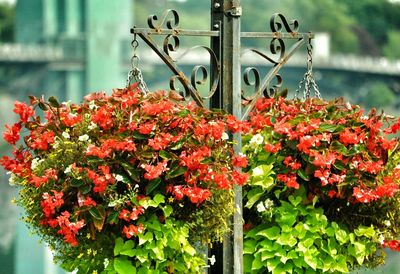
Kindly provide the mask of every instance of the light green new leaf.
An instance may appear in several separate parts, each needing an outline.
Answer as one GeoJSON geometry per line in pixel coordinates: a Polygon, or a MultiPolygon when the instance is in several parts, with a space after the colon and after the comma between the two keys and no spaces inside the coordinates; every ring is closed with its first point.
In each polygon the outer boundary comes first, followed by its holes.
{"type": "Polygon", "coordinates": [[[270,227],[270,228],[259,231],[256,235],[259,236],[261,236],[271,240],[276,240],[279,236],[281,231],[279,227],[275,226],[274,227],[270,227]]]}
{"type": "Polygon", "coordinates": [[[118,257],[114,259],[114,267],[115,271],[119,274],[136,274],[136,269],[131,263],[128,259],[127,257],[118,257]]]}

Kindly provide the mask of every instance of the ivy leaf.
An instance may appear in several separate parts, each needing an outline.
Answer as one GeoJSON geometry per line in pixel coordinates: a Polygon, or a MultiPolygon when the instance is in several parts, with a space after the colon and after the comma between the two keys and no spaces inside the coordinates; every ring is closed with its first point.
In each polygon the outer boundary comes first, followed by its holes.
{"type": "Polygon", "coordinates": [[[344,126],[343,125],[327,124],[321,124],[319,127],[318,131],[321,132],[328,132],[332,133],[335,132],[339,132],[343,130],[344,128],[344,126]]]}
{"type": "Polygon", "coordinates": [[[124,243],[123,239],[120,237],[118,237],[115,242],[114,251],[114,256],[115,256],[119,255],[121,250],[122,250],[124,243]]]}
{"type": "Polygon", "coordinates": [[[171,172],[167,173],[166,177],[167,179],[171,179],[182,175],[187,171],[187,167],[181,166],[179,165],[175,167],[175,168],[171,166],[171,172]]]}
{"type": "Polygon", "coordinates": [[[131,262],[127,257],[123,256],[124,257],[118,257],[114,259],[114,267],[115,271],[119,274],[136,274],[136,268],[133,266],[131,262]]]}
{"type": "Polygon", "coordinates": [[[276,240],[279,236],[281,231],[279,227],[275,226],[274,226],[267,229],[260,231],[255,235],[260,236],[261,236],[271,240],[276,240]]]}
{"type": "Polygon", "coordinates": [[[260,189],[262,188],[257,187],[250,190],[247,194],[248,201],[247,202],[245,206],[245,207],[249,208],[253,207],[253,206],[261,197],[264,193],[264,191],[260,189]]]}

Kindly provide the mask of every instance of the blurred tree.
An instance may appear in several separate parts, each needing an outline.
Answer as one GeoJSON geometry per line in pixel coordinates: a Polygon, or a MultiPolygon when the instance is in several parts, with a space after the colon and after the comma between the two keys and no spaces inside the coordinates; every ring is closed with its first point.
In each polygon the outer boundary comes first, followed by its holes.
{"type": "Polygon", "coordinates": [[[364,103],[367,108],[371,108],[374,107],[379,109],[384,107],[386,108],[394,105],[396,101],[396,97],[392,90],[384,83],[382,82],[378,82],[371,85],[364,99],[364,103]]]}
{"type": "Polygon", "coordinates": [[[390,59],[400,59],[400,46],[399,48],[400,42],[400,31],[395,31],[393,30],[388,32],[388,40],[384,47],[383,48],[383,52],[386,57],[390,59]]]}
{"type": "Polygon", "coordinates": [[[15,13],[15,5],[5,4],[7,3],[4,3],[0,4],[0,42],[13,42],[14,40],[14,35],[15,13]]]}

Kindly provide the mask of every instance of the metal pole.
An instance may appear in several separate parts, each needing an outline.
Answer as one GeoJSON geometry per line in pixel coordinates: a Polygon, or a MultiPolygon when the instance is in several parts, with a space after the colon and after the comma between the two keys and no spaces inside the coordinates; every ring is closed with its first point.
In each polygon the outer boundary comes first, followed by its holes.
{"type": "MultiPolygon", "coordinates": [[[[221,52],[220,59],[221,67],[221,81],[220,90],[222,98],[222,108],[239,119],[241,118],[241,87],[240,42],[240,18],[242,11],[239,0],[224,0],[221,2],[215,0],[212,9],[214,16],[212,20],[220,18],[222,13],[220,46],[221,52]]],[[[233,235],[229,235],[224,239],[223,250],[223,273],[228,274],[232,273],[239,274],[243,274],[243,241],[242,208],[242,191],[241,187],[235,187],[235,213],[233,219],[233,235]]],[[[241,152],[241,138],[240,134],[236,134],[232,137],[236,144],[235,149],[236,153],[241,152]]]]}

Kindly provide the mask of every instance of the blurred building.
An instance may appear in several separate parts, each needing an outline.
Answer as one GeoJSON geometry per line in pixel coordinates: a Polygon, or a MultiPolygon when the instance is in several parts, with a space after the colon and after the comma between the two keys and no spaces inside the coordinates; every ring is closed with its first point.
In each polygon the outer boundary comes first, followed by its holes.
{"type": "MultiPolygon", "coordinates": [[[[129,62],[130,35],[129,31],[133,21],[132,14],[131,0],[16,0],[16,44],[1,45],[3,50],[2,61],[10,71],[15,70],[15,78],[6,80],[6,85],[2,87],[2,97],[6,96],[9,103],[17,99],[26,100],[28,94],[33,93],[48,96],[53,95],[62,100],[81,101],[82,96],[89,92],[103,90],[110,92],[112,88],[124,86],[127,72],[123,65],[129,62]]],[[[16,213],[10,213],[7,208],[2,206],[0,210],[0,216],[11,231],[16,226],[13,244],[8,249],[8,256],[0,256],[0,274],[55,274],[64,272],[52,264],[51,254],[43,244],[38,243],[38,238],[30,236],[25,224],[19,221],[16,213]]],[[[9,193],[1,196],[2,202],[8,202],[15,191],[8,187],[6,181],[6,176],[2,176],[2,185],[6,186],[7,190],[1,189],[2,193],[9,193]]],[[[8,116],[0,120],[1,124],[10,123],[8,116]]],[[[5,231],[5,225],[0,228],[5,231]]],[[[3,105],[7,100],[2,100],[3,105]]]]}

